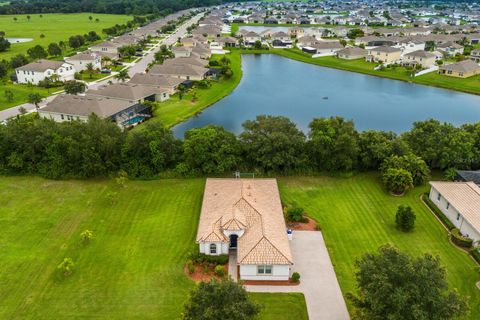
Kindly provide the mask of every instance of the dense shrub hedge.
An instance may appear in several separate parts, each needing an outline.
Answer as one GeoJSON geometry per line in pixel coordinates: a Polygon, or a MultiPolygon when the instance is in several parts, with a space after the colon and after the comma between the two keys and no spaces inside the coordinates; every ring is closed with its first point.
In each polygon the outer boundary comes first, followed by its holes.
{"type": "Polygon", "coordinates": [[[472,247],[473,243],[473,240],[467,237],[463,236],[457,228],[455,228],[451,230],[451,238],[452,242],[461,247],[468,248],[472,247]]]}
{"type": "Polygon", "coordinates": [[[422,196],[423,201],[427,204],[427,205],[441,221],[445,226],[450,231],[456,227],[453,224],[430,199],[428,193],[424,193],[422,196]]]}
{"type": "Polygon", "coordinates": [[[229,259],[227,255],[207,255],[199,252],[195,252],[190,255],[190,260],[195,263],[199,264],[206,263],[216,265],[223,265],[227,264],[229,259]]]}
{"type": "Polygon", "coordinates": [[[470,254],[479,265],[480,263],[480,248],[473,248],[470,252],[470,254]]]}

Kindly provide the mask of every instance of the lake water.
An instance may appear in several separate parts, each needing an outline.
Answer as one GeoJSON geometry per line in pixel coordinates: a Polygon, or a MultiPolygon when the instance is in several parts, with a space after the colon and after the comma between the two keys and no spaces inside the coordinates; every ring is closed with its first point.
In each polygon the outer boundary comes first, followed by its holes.
{"type": "Polygon", "coordinates": [[[326,68],[304,63],[274,55],[242,55],[243,78],[237,88],[228,96],[206,109],[200,114],[173,128],[176,137],[183,137],[185,130],[212,124],[220,125],[235,133],[239,133],[243,130],[241,125],[245,120],[252,119],[261,114],[286,116],[296,123],[304,132],[308,132],[308,125],[313,118],[339,116],[354,120],[357,130],[376,129],[400,133],[410,129],[413,122],[432,118],[452,123],[456,125],[480,121],[480,96],[473,95],[349,72],[326,68]]]}

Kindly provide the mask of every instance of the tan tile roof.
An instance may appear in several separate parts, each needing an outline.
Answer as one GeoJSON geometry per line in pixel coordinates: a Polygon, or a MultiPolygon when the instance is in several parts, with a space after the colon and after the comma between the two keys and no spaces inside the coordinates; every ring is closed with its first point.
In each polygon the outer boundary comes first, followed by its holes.
{"type": "Polygon", "coordinates": [[[475,62],[472,60],[464,60],[456,63],[448,64],[447,64],[440,67],[441,70],[449,70],[459,72],[476,72],[480,71],[480,65],[475,62]]]}
{"type": "Polygon", "coordinates": [[[474,229],[480,232],[480,188],[474,182],[453,182],[433,181],[429,184],[440,193],[450,204],[453,207],[465,218],[474,229]]]}
{"type": "Polygon", "coordinates": [[[139,100],[151,96],[155,94],[160,94],[166,91],[165,89],[159,86],[154,86],[137,84],[123,83],[113,83],[115,84],[106,85],[98,87],[98,89],[94,90],[90,90],[87,92],[91,95],[101,96],[114,98],[130,100],[139,100]]]}
{"type": "Polygon", "coordinates": [[[237,259],[240,264],[292,264],[293,262],[286,230],[276,179],[207,179],[196,241],[198,242],[211,241],[229,242],[228,238],[223,235],[224,230],[238,231],[242,229],[246,231],[238,240],[237,247],[237,259]]]}
{"type": "Polygon", "coordinates": [[[62,61],[57,61],[42,59],[36,61],[20,67],[16,69],[18,70],[22,70],[38,72],[43,72],[49,69],[54,70],[56,70],[63,66],[66,62],[62,61]]]}

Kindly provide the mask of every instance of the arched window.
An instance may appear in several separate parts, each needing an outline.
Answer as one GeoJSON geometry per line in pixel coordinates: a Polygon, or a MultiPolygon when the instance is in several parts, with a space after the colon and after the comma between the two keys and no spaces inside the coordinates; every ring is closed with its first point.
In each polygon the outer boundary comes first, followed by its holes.
{"type": "Polygon", "coordinates": [[[210,244],[210,254],[217,254],[217,245],[215,244],[210,244]]]}

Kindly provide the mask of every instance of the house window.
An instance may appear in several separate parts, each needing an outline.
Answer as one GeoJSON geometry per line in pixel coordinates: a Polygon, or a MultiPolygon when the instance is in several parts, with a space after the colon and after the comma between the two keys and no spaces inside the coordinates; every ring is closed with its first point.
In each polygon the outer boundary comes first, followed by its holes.
{"type": "Polygon", "coordinates": [[[446,209],[447,211],[449,208],[450,204],[451,203],[447,202],[446,209]]]}
{"type": "Polygon", "coordinates": [[[62,114],[60,115],[62,120],[64,120],[64,115],[62,114]]]}
{"type": "Polygon", "coordinates": [[[441,197],[441,195],[439,192],[437,196],[437,201],[440,201],[441,197]]]}
{"type": "Polygon", "coordinates": [[[460,214],[458,212],[457,216],[457,220],[461,219],[460,218],[460,214]]]}
{"type": "Polygon", "coordinates": [[[267,275],[271,275],[272,273],[273,266],[271,265],[258,265],[257,268],[257,272],[258,274],[267,275]]]}
{"type": "Polygon", "coordinates": [[[217,254],[217,245],[215,244],[210,244],[210,254],[217,254]]]}

